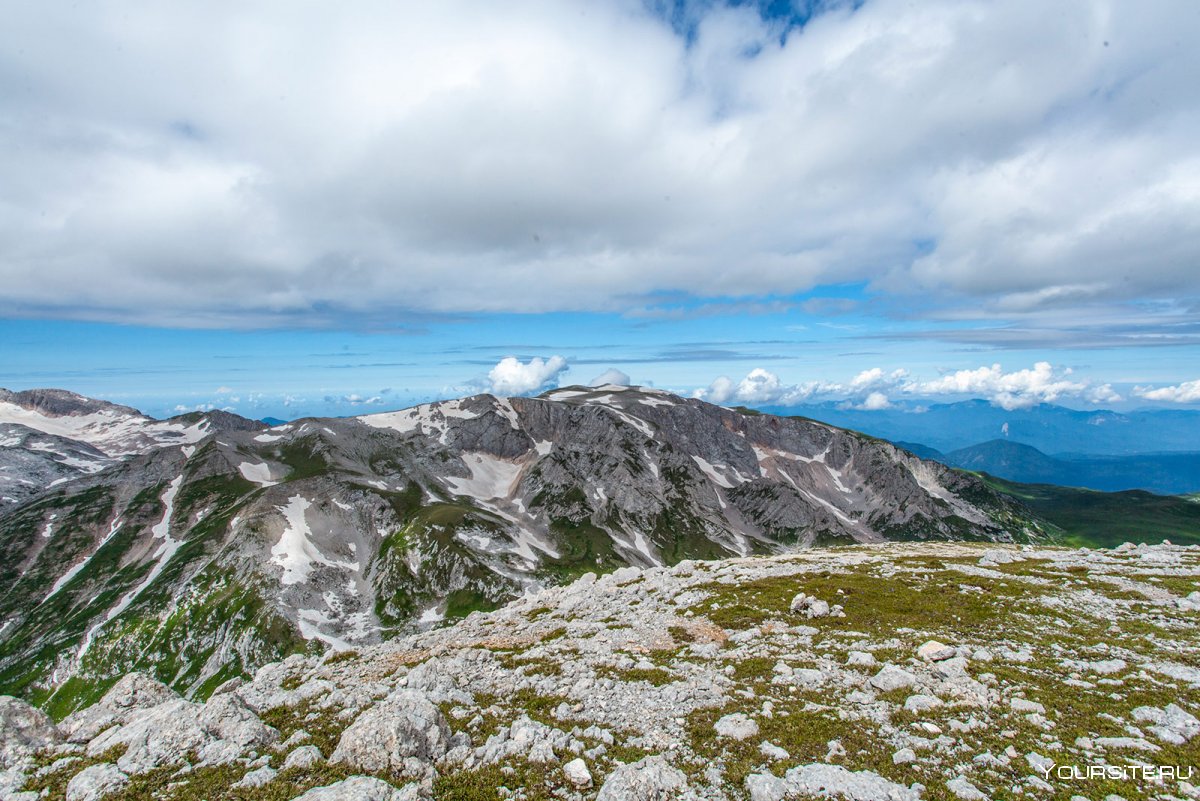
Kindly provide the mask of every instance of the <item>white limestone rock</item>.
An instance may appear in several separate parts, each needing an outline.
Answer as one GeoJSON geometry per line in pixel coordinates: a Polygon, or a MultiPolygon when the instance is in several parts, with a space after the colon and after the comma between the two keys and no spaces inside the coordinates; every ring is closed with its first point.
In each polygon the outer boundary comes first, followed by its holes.
{"type": "Polygon", "coordinates": [[[135,672],[125,675],[112,686],[99,701],[91,706],[68,715],[59,725],[68,742],[84,744],[93,739],[109,727],[127,722],[139,711],[148,709],[178,698],[178,694],[164,684],[144,674],[135,672]]]}
{"type": "Polygon", "coordinates": [[[68,783],[65,793],[65,801],[98,801],[106,796],[120,791],[129,782],[129,777],[116,766],[110,763],[100,763],[85,768],[76,774],[68,783]]]}
{"type": "Polygon", "coordinates": [[[300,796],[294,801],[424,801],[424,797],[420,794],[420,786],[415,783],[410,783],[399,789],[381,779],[365,776],[352,776],[344,780],[330,785],[311,789],[300,796]]]}
{"type": "Polygon", "coordinates": [[[714,729],[718,735],[741,741],[756,736],[759,732],[759,727],[756,722],[743,713],[732,713],[722,717],[715,722],[714,729]]]}
{"type": "Polygon", "coordinates": [[[685,775],[679,770],[671,766],[662,755],[654,755],[618,768],[611,773],[602,786],[595,801],[700,801],[688,784],[685,775]]]}
{"type": "Polygon", "coordinates": [[[363,713],[342,733],[338,745],[330,758],[331,763],[343,763],[360,770],[372,772],[417,773],[447,752],[450,745],[450,729],[441,711],[422,694],[411,691],[400,691],[363,713]]]}
{"type": "Polygon", "coordinates": [[[577,758],[568,762],[563,765],[563,772],[568,781],[575,787],[581,789],[585,789],[591,787],[593,780],[591,773],[587,766],[586,762],[581,758],[577,758]]]}
{"type": "Polygon", "coordinates": [[[910,687],[917,683],[917,678],[914,674],[895,665],[887,664],[869,681],[870,685],[876,689],[885,692],[910,687]]]}
{"type": "Polygon", "coordinates": [[[62,741],[62,735],[47,714],[19,699],[9,696],[0,696],[0,768],[10,768],[22,763],[39,750],[55,745],[62,741]]]}

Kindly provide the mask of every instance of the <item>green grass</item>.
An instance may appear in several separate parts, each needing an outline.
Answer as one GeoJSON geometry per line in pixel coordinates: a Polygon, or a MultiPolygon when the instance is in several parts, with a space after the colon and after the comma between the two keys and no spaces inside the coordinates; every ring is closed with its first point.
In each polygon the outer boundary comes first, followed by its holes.
{"type": "Polygon", "coordinates": [[[1019,484],[979,473],[980,478],[994,488],[1018,500],[1040,517],[1060,530],[1065,545],[1093,547],[1114,547],[1126,541],[1137,543],[1156,543],[1166,539],[1178,545],[1200,544],[1200,504],[1175,496],[1162,496],[1138,490],[1111,493],[1041,484],[1019,484]]]}

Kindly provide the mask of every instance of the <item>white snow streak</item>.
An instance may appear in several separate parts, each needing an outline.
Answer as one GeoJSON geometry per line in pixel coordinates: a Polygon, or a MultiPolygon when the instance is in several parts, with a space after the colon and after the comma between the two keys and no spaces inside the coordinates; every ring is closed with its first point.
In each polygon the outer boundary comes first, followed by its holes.
{"type": "Polygon", "coordinates": [[[44,603],[56,594],[80,572],[84,569],[94,556],[115,534],[122,527],[122,521],[117,517],[110,525],[110,530],[92,553],[86,556],[78,563],[65,572],[55,583],[47,595],[40,602],[44,603]]]}
{"type": "Polygon", "coordinates": [[[78,659],[82,660],[90,646],[97,631],[126,610],[140,594],[156,580],[166,565],[182,545],[184,540],[176,540],[170,537],[170,520],[173,514],[174,502],[184,477],[180,475],[172,481],[160,500],[165,507],[162,519],[150,529],[155,538],[164,540],[152,557],[156,561],[150,571],[140,584],[122,598],[120,602],[105,615],[104,619],[92,627],[87,633],[78,655],[78,659]]]}
{"type": "Polygon", "coordinates": [[[302,496],[296,495],[290,498],[286,506],[279,509],[287,521],[279,540],[271,549],[272,562],[283,568],[282,584],[289,585],[306,581],[313,565],[317,564],[348,570],[358,570],[357,562],[341,562],[325,557],[312,539],[312,532],[306,520],[306,512],[312,505],[310,501],[302,496]]]}

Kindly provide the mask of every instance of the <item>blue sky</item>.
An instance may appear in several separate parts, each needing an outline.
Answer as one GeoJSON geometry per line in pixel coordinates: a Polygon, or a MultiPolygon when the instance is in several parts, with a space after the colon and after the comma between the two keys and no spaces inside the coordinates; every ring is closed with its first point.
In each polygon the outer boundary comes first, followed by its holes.
{"type": "Polygon", "coordinates": [[[60,386],[134,405],[158,416],[195,408],[229,408],[249,416],[359,413],[475,391],[531,392],[616,370],[633,380],[728,403],[801,404],[832,400],[872,409],[981,396],[1008,407],[1048,401],[1080,406],[1200,405],[1200,101],[1195,90],[1200,12],[1193,4],[1103,2],[970,2],[517,2],[507,7],[455,0],[422,9],[387,3],[331,11],[279,2],[216,9],[179,3],[129,14],[121,3],[25,6],[12,12],[0,40],[0,386],[60,386]]]}

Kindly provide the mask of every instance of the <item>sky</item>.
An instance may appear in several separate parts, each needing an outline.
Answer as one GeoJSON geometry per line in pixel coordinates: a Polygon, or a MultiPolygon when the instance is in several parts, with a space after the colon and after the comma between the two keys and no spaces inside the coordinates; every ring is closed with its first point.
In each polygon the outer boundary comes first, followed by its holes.
{"type": "Polygon", "coordinates": [[[356,414],[484,390],[513,395],[599,380],[653,385],[721,403],[799,405],[831,401],[871,410],[980,396],[1009,409],[1047,401],[1081,408],[1200,407],[1200,48],[1200,5],[1190,2],[898,0],[787,3],[668,0],[441,2],[69,3],[6,3],[0,35],[0,387],[57,386],[135,406],[157,416],[218,407],[255,417],[356,414]]]}

